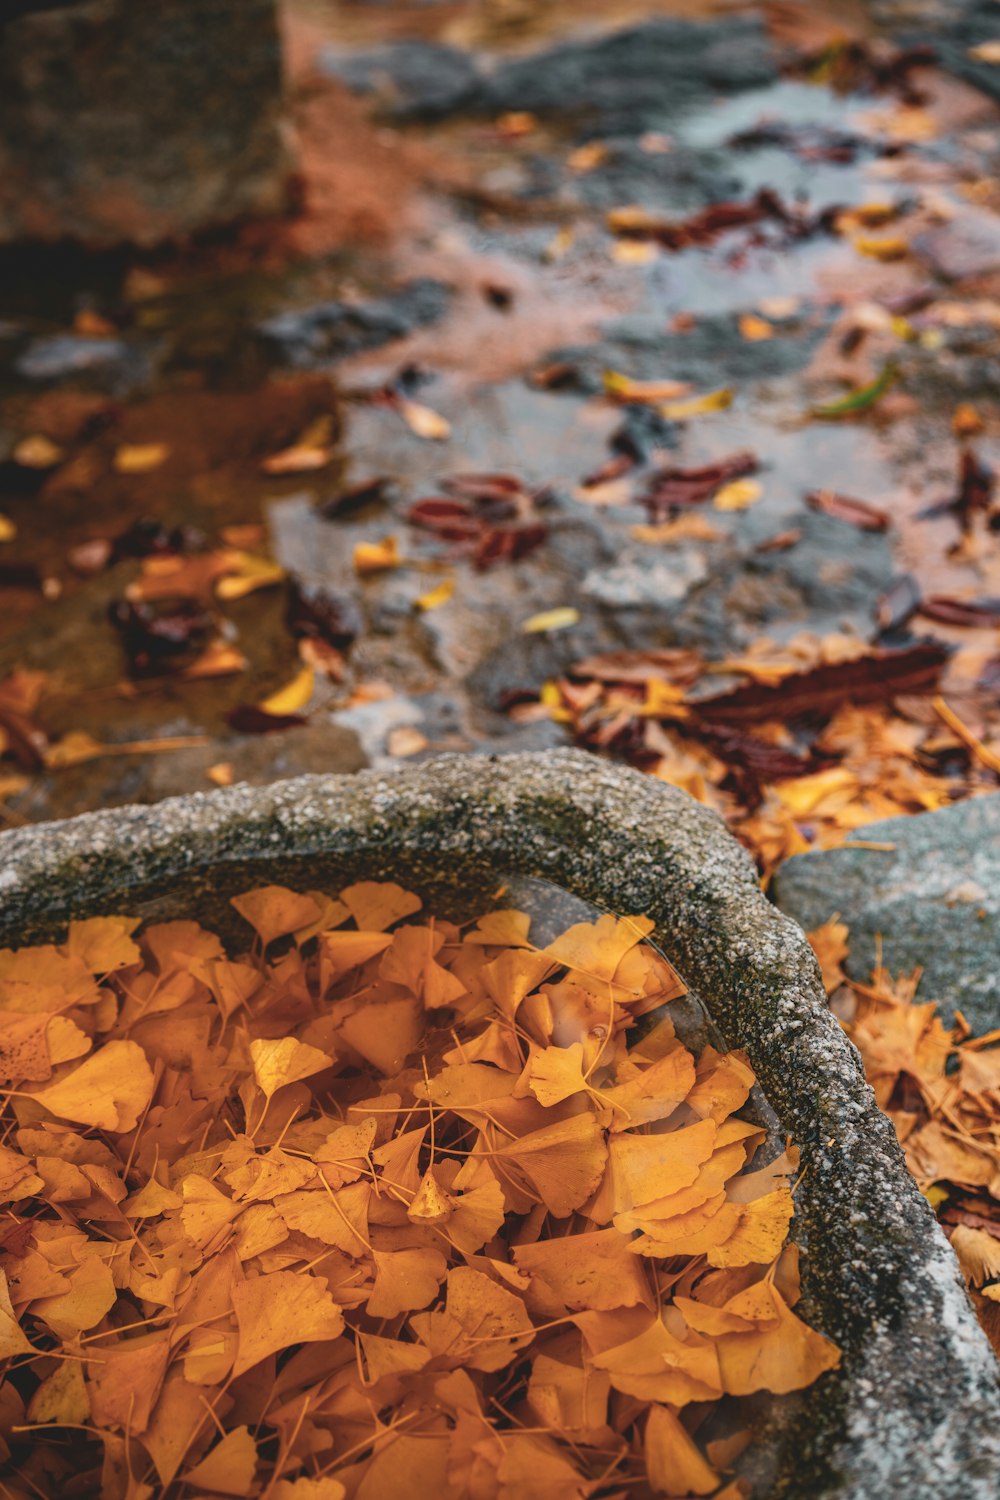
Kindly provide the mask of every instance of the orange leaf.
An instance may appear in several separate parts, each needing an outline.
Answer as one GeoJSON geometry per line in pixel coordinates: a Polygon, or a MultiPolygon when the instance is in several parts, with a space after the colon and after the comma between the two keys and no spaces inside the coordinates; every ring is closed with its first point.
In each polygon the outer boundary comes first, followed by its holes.
{"type": "Polygon", "coordinates": [[[35,1349],[19,1326],[10,1298],[6,1273],[0,1268],[0,1358],[5,1359],[22,1354],[35,1354],[35,1349]]]}
{"type": "Polygon", "coordinates": [[[320,1277],[301,1271],[276,1271],[240,1282],[232,1290],[232,1306],[239,1332],[238,1352],[233,1368],[235,1378],[267,1356],[298,1343],[324,1341],[339,1338],[344,1326],[343,1315],[320,1277]]]}
{"type": "Polygon", "coordinates": [[[258,1086],[269,1101],[279,1088],[324,1070],[332,1065],[332,1058],[325,1053],[292,1037],[286,1037],[276,1040],[258,1039],[250,1043],[250,1054],[253,1064],[254,1076],[258,1086]]]}
{"type": "MultiPolygon", "coordinates": [[[[832,1343],[798,1319],[773,1284],[761,1283],[760,1294],[769,1300],[775,1321],[771,1326],[749,1333],[735,1333],[722,1336],[717,1341],[720,1370],[724,1389],[730,1394],[743,1395],[765,1390],[777,1395],[804,1388],[814,1382],[824,1371],[836,1368],[840,1362],[840,1353],[832,1343]]],[[[749,1294],[741,1293],[726,1304],[727,1309],[740,1313],[749,1294]]],[[[752,1287],[750,1293],[758,1293],[758,1287],[752,1287]]]]}
{"type": "Polygon", "coordinates": [[[416,1334],[436,1358],[447,1358],[457,1366],[486,1371],[503,1369],[534,1336],[534,1328],[521,1299],[500,1286],[483,1273],[468,1267],[457,1267],[448,1274],[445,1311],[416,1314],[410,1321],[416,1334]]]}
{"type": "Polygon", "coordinates": [[[228,1431],[205,1458],[184,1474],[184,1483],[225,1495],[240,1497],[249,1495],[254,1481],[257,1465],[257,1446],[245,1424],[228,1431]]]}
{"type": "Polygon", "coordinates": [[[347,907],[360,930],[383,932],[397,922],[421,909],[422,903],[419,897],[392,882],[361,881],[340,892],[340,899],[347,907]]]}
{"type": "Polygon", "coordinates": [[[269,885],[247,892],[231,899],[231,905],[254,928],[265,947],[277,938],[290,934],[314,921],[320,915],[320,908],[312,898],[275,885],[269,885]]]}
{"type": "Polygon", "coordinates": [[[140,949],[131,939],[131,934],[139,925],[139,918],[117,917],[98,917],[69,923],[69,933],[62,950],[70,957],[78,958],[94,975],[102,975],[138,962],[141,957],[140,949]]]}
{"type": "Polygon", "coordinates": [[[526,1134],[505,1144],[496,1151],[497,1158],[508,1166],[514,1166],[526,1177],[548,1210],[556,1217],[565,1217],[583,1204],[597,1186],[607,1161],[607,1149],[603,1133],[592,1114],[586,1113],[526,1134]]]}
{"type": "Polygon", "coordinates": [[[141,1335],[119,1342],[101,1341],[96,1355],[87,1365],[88,1387],[92,1419],[98,1425],[114,1425],[138,1433],[145,1431],[162,1385],[170,1354],[170,1339],[162,1333],[141,1335]]]}
{"type": "Polygon", "coordinates": [[[625,954],[653,930],[654,925],[650,919],[642,916],[618,918],[605,914],[592,923],[582,923],[572,926],[546,947],[545,951],[551,960],[600,979],[612,980],[619,963],[625,954]]]}
{"type": "Polygon", "coordinates": [[[53,1114],[61,1118],[112,1132],[131,1131],[149,1102],[153,1092],[153,1075],[142,1048],[134,1041],[116,1040],[107,1043],[62,1079],[34,1093],[33,1097],[53,1114]]]}
{"type": "Polygon", "coordinates": [[[645,1431],[645,1455],[650,1484],[654,1491],[671,1495],[707,1495],[717,1491],[721,1479],[706,1460],[675,1413],[663,1405],[653,1405],[650,1410],[645,1431]]]}
{"type": "Polygon", "coordinates": [[[392,1318],[401,1313],[425,1307],[437,1296],[438,1288],[447,1273],[447,1262],[439,1250],[427,1248],[382,1252],[375,1250],[374,1257],[376,1272],[374,1286],[367,1305],[369,1316],[377,1318],[392,1318]]]}
{"type": "Polygon", "coordinates": [[[629,1249],[629,1239],[612,1228],[515,1246],[512,1253],[519,1269],[539,1279],[567,1307],[575,1311],[587,1309],[604,1310],[650,1304],[650,1288],[640,1261],[629,1249]]]}

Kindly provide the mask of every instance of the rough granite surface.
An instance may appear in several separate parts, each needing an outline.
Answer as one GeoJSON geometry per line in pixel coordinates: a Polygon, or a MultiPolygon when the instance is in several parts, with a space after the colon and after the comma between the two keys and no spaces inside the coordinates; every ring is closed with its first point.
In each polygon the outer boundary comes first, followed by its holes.
{"type": "Polygon", "coordinates": [[[192,913],[212,922],[230,893],[257,879],[331,881],[362,871],[427,884],[446,873],[471,885],[513,874],[545,878],[602,907],[652,916],[657,939],[704,1001],[729,1044],[745,1048],[783,1128],[801,1145],[804,1170],[797,1192],[794,1233],[804,1253],[804,1312],[841,1345],[844,1362],[796,1402],[779,1404],[761,1449],[777,1456],[758,1493],[801,1500],[995,1500],[1000,1469],[1000,1389],[997,1364],[971,1310],[951,1250],[905,1168],[891,1125],[877,1110],[855,1051],[828,1010],[815,962],[800,930],[762,897],[750,860],[713,814],[673,787],[575,751],[492,758],[448,756],[396,773],[306,777],[264,788],[237,787],[0,834],[0,942],[24,942],[55,932],[69,915],[119,910],[192,913]]]}
{"type": "Polygon", "coordinates": [[[851,952],[847,967],[853,978],[867,979],[875,963],[877,941],[881,939],[883,961],[894,974],[922,967],[920,997],[939,1001],[949,1022],[959,1009],[979,1034],[1000,1027],[1000,797],[999,793],[917,816],[894,818],[857,829],[854,839],[896,846],[890,850],[840,848],[797,856],[784,864],[772,888],[777,905],[808,931],[837,914],[849,925],[851,952]]]}

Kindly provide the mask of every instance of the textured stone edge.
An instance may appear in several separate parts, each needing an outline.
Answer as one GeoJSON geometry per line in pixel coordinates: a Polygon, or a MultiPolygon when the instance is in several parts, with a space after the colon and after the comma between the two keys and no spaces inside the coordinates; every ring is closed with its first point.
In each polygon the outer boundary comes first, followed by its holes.
{"type": "Polygon", "coordinates": [[[924,970],[918,998],[938,1000],[946,1019],[959,1008],[979,1031],[991,1030],[1000,993],[997,959],[1000,907],[994,873],[1000,862],[1000,791],[934,810],[870,823],[855,830],[853,839],[887,847],[853,849],[849,844],[795,856],[781,865],[770,891],[778,907],[804,926],[818,926],[838,914],[850,928],[851,950],[846,967],[851,976],[866,981],[879,953],[891,972],[904,972],[918,965],[924,970]],[[948,958],[942,975],[940,957],[962,949],[966,962],[948,958]],[[979,894],[961,895],[964,883],[979,884],[979,894]],[[934,924],[936,944],[928,943],[927,924],[934,924]]]}
{"type": "Polygon", "coordinates": [[[993,1500],[1000,1461],[1000,1393],[996,1363],[969,1304],[951,1250],[904,1165],[891,1125],[875,1105],[857,1054],[828,1010],[815,962],[801,931],[762,896],[751,862],[714,814],[656,780],[572,750],[484,759],[449,755],[400,772],[302,778],[265,788],[237,787],[0,834],[0,941],[73,913],[128,904],[129,893],[229,864],[265,866],[279,856],[365,856],[388,871],[402,854],[424,862],[428,875],[451,859],[554,880],[578,895],[620,912],[645,912],[656,921],[658,939],[703,998],[730,1044],[746,1049],[784,1129],[801,1145],[805,1171],[796,1196],[796,1237],[806,1253],[804,1286],[809,1314],[844,1348],[844,1377],[826,1376],[782,1434],[787,1468],[769,1493],[787,1496],[993,1500]]]}

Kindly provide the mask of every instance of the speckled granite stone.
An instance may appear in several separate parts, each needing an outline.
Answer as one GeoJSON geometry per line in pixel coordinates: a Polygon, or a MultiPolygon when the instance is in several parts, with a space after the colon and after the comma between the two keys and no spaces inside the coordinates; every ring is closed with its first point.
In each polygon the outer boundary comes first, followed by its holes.
{"type": "Polygon", "coordinates": [[[796,1196],[795,1235],[804,1252],[804,1312],[842,1345],[844,1364],[798,1400],[780,1402],[760,1445],[760,1492],[772,1496],[877,1500],[996,1500],[1000,1470],[1000,1390],[997,1366],[968,1302],[953,1258],[927,1204],[908,1176],[891,1127],[865,1084],[859,1057],[827,1009],[816,966],[800,930],[762,897],[751,863],[714,814],[656,780],[573,751],[497,758],[444,757],[398,773],[303,778],[265,788],[237,787],[0,835],[0,941],[11,943],[50,935],[68,915],[118,910],[156,914],[186,912],[209,922],[221,919],[229,892],[264,878],[318,885],[361,873],[429,884],[446,871],[451,882],[474,887],[510,873],[544,877],[603,907],[653,916],[659,941],[706,1004],[728,1042],[747,1051],[783,1128],[802,1146],[804,1171],[796,1196]]]}
{"type": "Polygon", "coordinates": [[[898,817],[857,828],[851,838],[887,847],[854,849],[848,846],[803,854],[784,862],[771,890],[777,905],[808,931],[839,913],[850,932],[849,974],[866,982],[878,956],[894,974],[922,968],[919,998],[937,1000],[948,1023],[959,1009],[980,1035],[1000,1025],[1000,792],[915,816],[898,817]]]}

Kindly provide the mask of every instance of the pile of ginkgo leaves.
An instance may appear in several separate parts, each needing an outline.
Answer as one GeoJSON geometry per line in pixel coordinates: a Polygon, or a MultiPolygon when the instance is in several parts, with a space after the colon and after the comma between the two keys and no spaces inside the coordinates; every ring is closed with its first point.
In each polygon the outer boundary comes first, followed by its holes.
{"type": "Polygon", "coordinates": [[[808,935],[820,962],[832,1006],[861,1053],[878,1104],[891,1118],[912,1175],[935,1209],[959,1261],[981,1323],[1000,1357],[1000,1030],[976,1036],[959,1010],[950,1029],[944,1023],[936,999],[917,999],[921,971],[895,977],[879,962],[867,983],[849,977],[843,966],[849,954],[849,932],[846,924],[835,917],[808,935]]]}
{"type": "Polygon", "coordinates": [[[647,918],[603,916],[534,947],[527,914],[501,908],[463,926],[422,914],[420,899],[392,883],[359,882],[333,897],[265,885],[233,900],[254,939],[239,959],[194,920],[148,925],[119,915],[72,922],[64,942],[0,952],[0,1060],[5,1088],[0,1169],[0,1447],[6,1500],[101,1495],[106,1500],[232,1495],[284,1500],[517,1500],[749,1494],[733,1467],[750,1438],[754,1394],[798,1391],[838,1364],[838,1349],[796,1317],[798,1254],[787,1242],[796,1152],[780,1152],[741,1111],[755,1080],[741,1053],[689,1052],[662,1006],[685,992],[668,962],[645,942],[647,918]]]}

